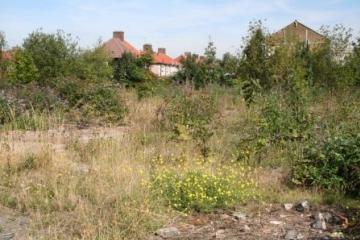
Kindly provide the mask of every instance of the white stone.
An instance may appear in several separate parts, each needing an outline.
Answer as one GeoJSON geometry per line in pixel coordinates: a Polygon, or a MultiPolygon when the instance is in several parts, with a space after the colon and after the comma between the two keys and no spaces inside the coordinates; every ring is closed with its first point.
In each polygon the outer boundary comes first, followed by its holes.
{"type": "Polygon", "coordinates": [[[327,228],[325,219],[322,213],[317,213],[315,216],[315,221],[312,225],[313,228],[322,230],[326,230],[327,228]]]}
{"type": "Polygon", "coordinates": [[[172,238],[176,237],[180,235],[180,231],[175,227],[169,227],[167,228],[163,228],[159,229],[156,233],[157,235],[163,238],[172,238]]]}
{"type": "Polygon", "coordinates": [[[270,224],[277,225],[281,225],[284,223],[280,221],[272,220],[274,221],[270,221],[270,224]]]}
{"type": "Polygon", "coordinates": [[[223,230],[218,230],[215,235],[216,237],[216,239],[225,239],[226,238],[225,231],[223,230]]]}
{"type": "Polygon", "coordinates": [[[284,203],[284,209],[288,211],[290,211],[293,207],[294,205],[290,203],[286,203],[285,205],[284,203]]]}

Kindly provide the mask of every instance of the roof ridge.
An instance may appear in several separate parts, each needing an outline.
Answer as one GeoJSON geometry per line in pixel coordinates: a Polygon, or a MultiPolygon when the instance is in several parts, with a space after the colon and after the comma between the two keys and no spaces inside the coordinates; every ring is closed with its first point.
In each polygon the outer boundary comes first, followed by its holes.
{"type": "Polygon", "coordinates": [[[320,35],[324,37],[324,36],[325,35],[321,34],[313,29],[309,27],[301,22],[300,22],[297,20],[293,21],[296,22],[306,28],[314,32],[315,33],[320,35]]]}
{"type": "Polygon", "coordinates": [[[289,27],[293,24],[296,23],[301,25],[305,28],[306,28],[315,33],[323,37],[325,37],[324,35],[318,32],[304,24],[296,19],[294,21],[284,27],[277,31],[272,34],[275,34],[280,33],[284,30],[289,27]]]}

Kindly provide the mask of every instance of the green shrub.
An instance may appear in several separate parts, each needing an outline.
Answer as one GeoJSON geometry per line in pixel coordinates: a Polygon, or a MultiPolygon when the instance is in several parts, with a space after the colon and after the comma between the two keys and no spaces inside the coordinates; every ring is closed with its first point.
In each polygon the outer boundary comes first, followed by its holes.
{"type": "Polygon", "coordinates": [[[117,91],[104,86],[100,86],[96,85],[95,88],[87,92],[84,98],[85,103],[84,107],[84,112],[86,116],[90,116],[101,117],[105,118],[105,120],[112,122],[122,120],[127,110],[126,106],[121,99],[117,91]]]}
{"type": "Polygon", "coordinates": [[[54,81],[61,77],[67,76],[71,71],[74,65],[74,59],[78,52],[77,43],[73,41],[70,35],[60,31],[54,34],[50,34],[42,32],[41,29],[33,32],[24,40],[23,47],[25,52],[31,56],[35,65],[39,72],[39,78],[40,82],[52,85],[54,81]]]}
{"type": "Polygon", "coordinates": [[[178,92],[177,94],[173,95],[168,103],[162,111],[161,111],[164,117],[164,120],[168,126],[174,129],[178,123],[179,124],[187,127],[195,131],[198,126],[210,124],[217,110],[214,98],[208,95],[197,92],[187,94],[183,92],[178,92]]]}
{"type": "Polygon", "coordinates": [[[256,95],[259,95],[260,91],[261,93],[262,88],[259,82],[259,80],[255,79],[249,79],[241,83],[241,91],[245,101],[248,106],[252,103],[254,102],[256,95]]]}
{"type": "Polygon", "coordinates": [[[0,97],[0,125],[2,125],[11,121],[12,118],[12,114],[11,109],[9,105],[6,100],[5,100],[0,97]]]}
{"type": "Polygon", "coordinates": [[[192,94],[186,94],[183,92],[178,93],[171,97],[171,98],[167,105],[160,111],[163,116],[163,123],[165,127],[173,131],[177,139],[184,140],[192,138],[199,144],[202,153],[205,157],[210,153],[207,144],[210,138],[213,134],[210,124],[212,123],[213,118],[217,111],[217,106],[213,97],[205,94],[195,92],[192,94]]]}
{"type": "Polygon", "coordinates": [[[148,70],[148,65],[152,62],[152,57],[146,54],[136,59],[131,53],[124,53],[122,57],[113,61],[114,75],[114,80],[127,86],[134,86],[137,84],[145,82],[143,81],[151,80],[152,76],[148,70]]]}
{"type": "Polygon", "coordinates": [[[79,79],[84,81],[91,82],[103,82],[112,78],[113,72],[113,68],[109,63],[111,60],[107,53],[106,53],[102,47],[97,47],[94,49],[90,49],[82,51],[77,57],[74,65],[72,71],[74,76],[79,79]]]}
{"type": "Polygon", "coordinates": [[[38,80],[39,76],[38,69],[34,63],[33,59],[30,54],[22,50],[17,50],[14,58],[14,62],[11,64],[10,71],[10,78],[14,84],[25,84],[38,80]]]}
{"type": "Polygon", "coordinates": [[[292,174],[292,180],[295,184],[314,187],[318,187],[326,190],[337,191],[351,195],[360,196],[360,135],[344,135],[346,136],[334,137],[322,144],[315,143],[305,150],[303,159],[299,160],[297,164],[293,167],[292,174]]]}
{"type": "Polygon", "coordinates": [[[305,101],[300,98],[296,98],[294,95],[290,96],[289,97],[289,93],[283,94],[277,93],[275,92],[265,99],[265,107],[261,111],[261,115],[260,128],[263,135],[267,137],[272,141],[287,140],[299,140],[309,138],[313,125],[313,121],[311,116],[307,110],[305,101]]]}
{"type": "Polygon", "coordinates": [[[68,104],[70,108],[76,107],[80,107],[85,103],[82,101],[85,96],[85,89],[87,87],[83,85],[87,84],[83,81],[75,79],[62,79],[64,80],[60,81],[57,87],[59,94],[60,98],[68,104]]]}
{"type": "Polygon", "coordinates": [[[157,80],[152,80],[144,81],[143,83],[139,83],[136,87],[136,88],[139,100],[140,99],[148,97],[157,95],[164,96],[167,94],[171,87],[170,84],[171,82],[167,79],[155,79],[157,80]]]}

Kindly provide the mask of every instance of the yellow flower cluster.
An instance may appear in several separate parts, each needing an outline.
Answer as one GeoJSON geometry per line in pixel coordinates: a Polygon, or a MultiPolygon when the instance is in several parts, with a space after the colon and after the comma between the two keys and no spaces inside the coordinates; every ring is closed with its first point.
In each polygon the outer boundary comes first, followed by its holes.
{"type": "MultiPolygon", "coordinates": [[[[181,164],[178,164],[166,166],[162,164],[158,165],[150,185],[153,191],[158,193],[158,196],[164,199],[173,207],[178,210],[183,211],[197,210],[202,211],[210,211],[215,208],[226,208],[240,203],[256,196],[255,191],[255,183],[250,179],[251,168],[237,164],[226,165],[216,164],[210,159],[197,159],[192,162],[188,160],[185,156],[181,156],[181,164]]],[[[160,163],[163,161],[155,161],[160,163]]]]}

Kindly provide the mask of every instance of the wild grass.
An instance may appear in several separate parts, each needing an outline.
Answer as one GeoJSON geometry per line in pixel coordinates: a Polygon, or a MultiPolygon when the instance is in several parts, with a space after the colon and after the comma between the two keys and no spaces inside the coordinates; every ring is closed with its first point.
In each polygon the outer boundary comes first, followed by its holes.
{"type": "Polygon", "coordinates": [[[61,111],[52,111],[51,113],[46,111],[42,112],[36,111],[33,109],[24,113],[19,116],[15,116],[13,109],[10,109],[10,120],[4,124],[0,125],[0,131],[25,130],[38,131],[52,129],[59,127],[65,123],[64,113],[61,111]]]}
{"type": "MultiPolygon", "coordinates": [[[[26,133],[2,130],[0,137],[0,204],[29,215],[31,221],[30,226],[29,239],[145,239],[155,230],[181,213],[177,212],[174,204],[179,204],[177,195],[170,195],[175,198],[169,200],[168,195],[161,194],[163,182],[154,185],[156,178],[166,171],[173,171],[176,178],[175,184],[185,184],[187,178],[194,180],[188,173],[197,169],[201,176],[196,181],[205,183],[198,188],[219,185],[222,193],[226,189],[222,176],[236,176],[233,183],[247,183],[238,180],[253,179],[254,185],[244,191],[234,188],[239,197],[231,198],[231,204],[225,204],[225,198],[218,202],[206,199],[202,202],[184,202],[186,210],[211,210],[206,207],[227,207],[252,202],[293,202],[305,199],[318,203],[335,203],[340,201],[332,199],[320,190],[299,189],[287,184],[291,163],[301,156],[301,151],[307,142],[302,141],[269,141],[262,136],[259,127],[263,105],[261,101],[249,108],[238,94],[232,93],[220,88],[202,90],[213,97],[218,107],[217,112],[208,124],[213,133],[208,143],[210,151],[208,156],[204,157],[195,139],[174,139],[170,130],[162,128],[159,112],[167,103],[164,97],[153,96],[139,100],[133,91],[123,91],[129,111],[124,120],[125,124],[123,128],[114,128],[113,131],[121,131],[118,135],[101,138],[102,134],[85,136],[82,131],[69,135],[70,130],[60,130],[63,137],[53,142],[51,136],[55,131],[34,131],[30,137],[26,133]]],[[[336,96],[324,94],[312,100],[310,111],[315,117],[314,138],[323,139],[332,132],[345,131],[359,131],[359,94],[355,92],[336,96]]],[[[39,126],[44,126],[43,121],[49,123],[48,128],[56,121],[49,118],[37,117],[39,126]]],[[[354,199],[345,203],[352,206],[354,199]]],[[[189,94],[199,94],[196,90],[189,94]]],[[[194,194],[189,187],[189,195],[194,194]]],[[[105,132],[105,128],[96,131],[105,132]]],[[[216,195],[207,195],[203,192],[208,198],[216,195]]]]}

